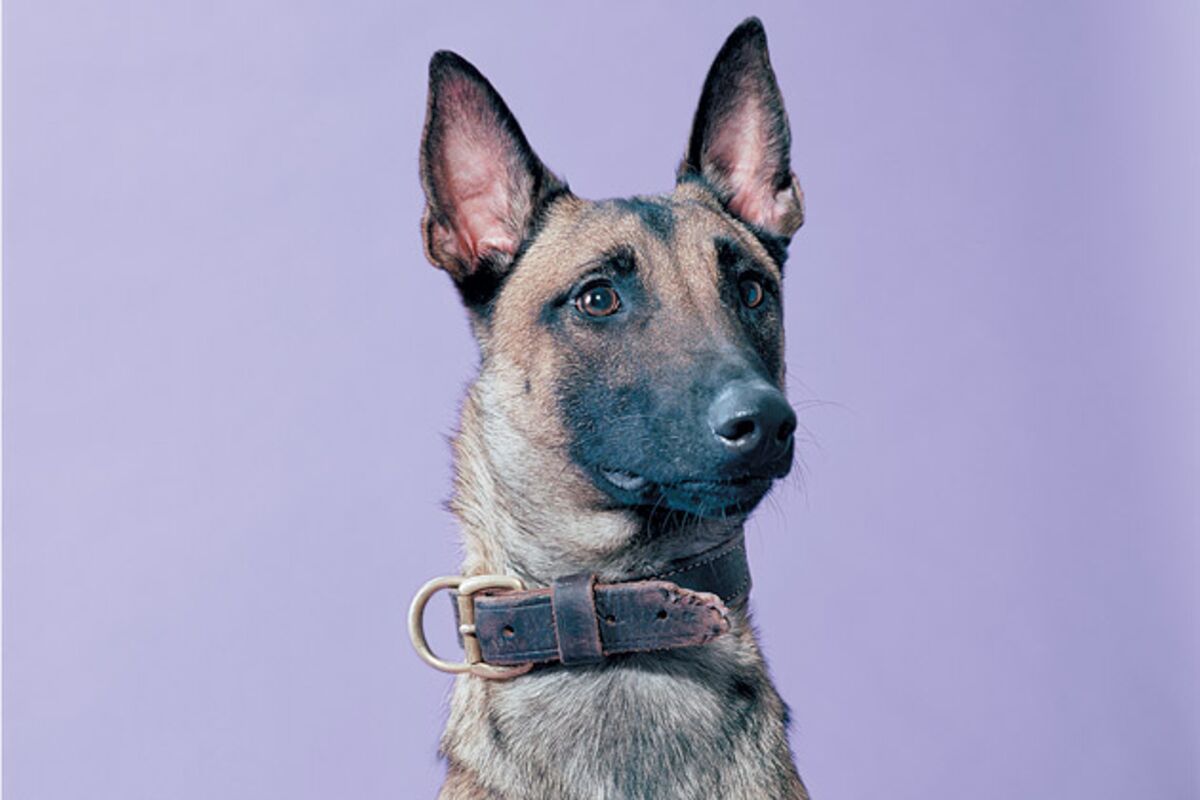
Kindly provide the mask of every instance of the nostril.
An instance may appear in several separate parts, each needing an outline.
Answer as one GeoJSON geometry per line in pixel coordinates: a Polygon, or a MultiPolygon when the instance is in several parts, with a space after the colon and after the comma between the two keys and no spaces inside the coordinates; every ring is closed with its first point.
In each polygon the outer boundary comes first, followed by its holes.
{"type": "Polygon", "coordinates": [[[720,435],[729,440],[735,442],[749,438],[756,432],[757,426],[754,418],[744,418],[735,421],[732,426],[728,426],[727,430],[722,431],[720,435]]]}
{"type": "Polygon", "coordinates": [[[795,432],[797,425],[795,420],[790,418],[784,420],[780,425],[777,434],[778,441],[783,442],[787,441],[795,432]]]}

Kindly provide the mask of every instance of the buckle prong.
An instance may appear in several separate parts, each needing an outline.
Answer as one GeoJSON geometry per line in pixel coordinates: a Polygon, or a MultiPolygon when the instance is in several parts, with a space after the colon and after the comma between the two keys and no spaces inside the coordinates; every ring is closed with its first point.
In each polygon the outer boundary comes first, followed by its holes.
{"type": "Polygon", "coordinates": [[[435,669],[450,673],[467,673],[489,679],[505,679],[523,674],[532,668],[532,663],[510,666],[498,666],[484,662],[479,641],[476,634],[474,596],[478,592],[489,590],[521,591],[525,589],[524,583],[516,576],[496,575],[478,575],[474,576],[445,576],[432,579],[420,588],[414,597],[409,612],[409,635],[419,657],[435,669]],[[460,624],[458,629],[462,637],[465,659],[462,663],[447,661],[434,654],[426,639],[423,623],[425,608],[430,598],[440,590],[456,590],[460,624]]]}

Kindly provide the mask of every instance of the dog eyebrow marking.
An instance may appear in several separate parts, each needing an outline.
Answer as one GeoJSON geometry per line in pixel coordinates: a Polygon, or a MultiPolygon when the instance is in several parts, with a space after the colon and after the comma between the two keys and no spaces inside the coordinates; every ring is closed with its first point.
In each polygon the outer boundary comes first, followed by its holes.
{"type": "Polygon", "coordinates": [[[619,246],[603,257],[603,267],[611,270],[620,275],[629,275],[636,271],[636,259],[632,248],[625,246],[619,246]]]}
{"type": "Polygon", "coordinates": [[[725,237],[715,237],[714,244],[716,249],[718,263],[724,276],[728,280],[736,283],[739,276],[739,267],[745,265],[754,267],[774,284],[775,279],[767,269],[738,243],[732,239],[725,237]]]}
{"type": "Polygon", "coordinates": [[[636,272],[636,258],[633,248],[626,245],[618,245],[605,252],[596,258],[590,260],[581,265],[577,271],[580,278],[592,273],[608,273],[624,277],[636,272]]]}
{"type": "Polygon", "coordinates": [[[752,226],[748,226],[758,240],[778,267],[781,272],[788,257],[788,245],[790,241],[789,237],[775,234],[752,226]]]}
{"type": "Polygon", "coordinates": [[[645,228],[661,241],[669,244],[674,235],[675,225],[675,217],[672,209],[665,203],[646,198],[635,197],[613,201],[617,207],[637,215],[645,228]]]}

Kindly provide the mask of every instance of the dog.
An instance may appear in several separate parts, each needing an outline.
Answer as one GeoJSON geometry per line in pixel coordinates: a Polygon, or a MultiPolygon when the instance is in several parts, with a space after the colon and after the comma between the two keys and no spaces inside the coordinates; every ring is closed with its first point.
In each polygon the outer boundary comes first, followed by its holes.
{"type": "Polygon", "coordinates": [[[769,678],[745,602],[749,583],[741,537],[745,518],[792,465],[797,417],[785,397],[781,281],[788,243],[803,221],[803,194],[790,165],[790,131],[760,21],[751,17],[732,32],[709,70],[672,194],[601,201],[582,200],[538,158],[505,102],[478,70],[457,54],[440,50],[431,59],[428,108],[420,151],[420,175],[427,203],[421,223],[426,257],[451,276],[482,353],[478,376],[468,390],[453,443],[456,478],[451,505],[465,539],[462,576],[431,582],[414,605],[414,640],[429,663],[459,673],[441,746],[448,772],[439,797],[449,800],[548,798],[808,798],[788,745],[788,710],[769,678]],[[420,621],[425,599],[442,588],[456,588],[465,663],[448,663],[427,652],[420,621]]]}

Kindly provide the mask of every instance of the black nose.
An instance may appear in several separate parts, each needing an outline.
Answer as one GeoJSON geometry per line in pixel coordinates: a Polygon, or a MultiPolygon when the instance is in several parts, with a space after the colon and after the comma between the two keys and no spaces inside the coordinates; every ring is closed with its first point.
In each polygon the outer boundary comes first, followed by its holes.
{"type": "Polygon", "coordinates": [[[735,460],[749,464],[765,464],[782,457],[790,448],[796,425],[796,416],[782,393],[776,388],[761,380],[738,380],[727,384],[718,394],[709,411],[709,421],[714,434],[735,460]]]}

